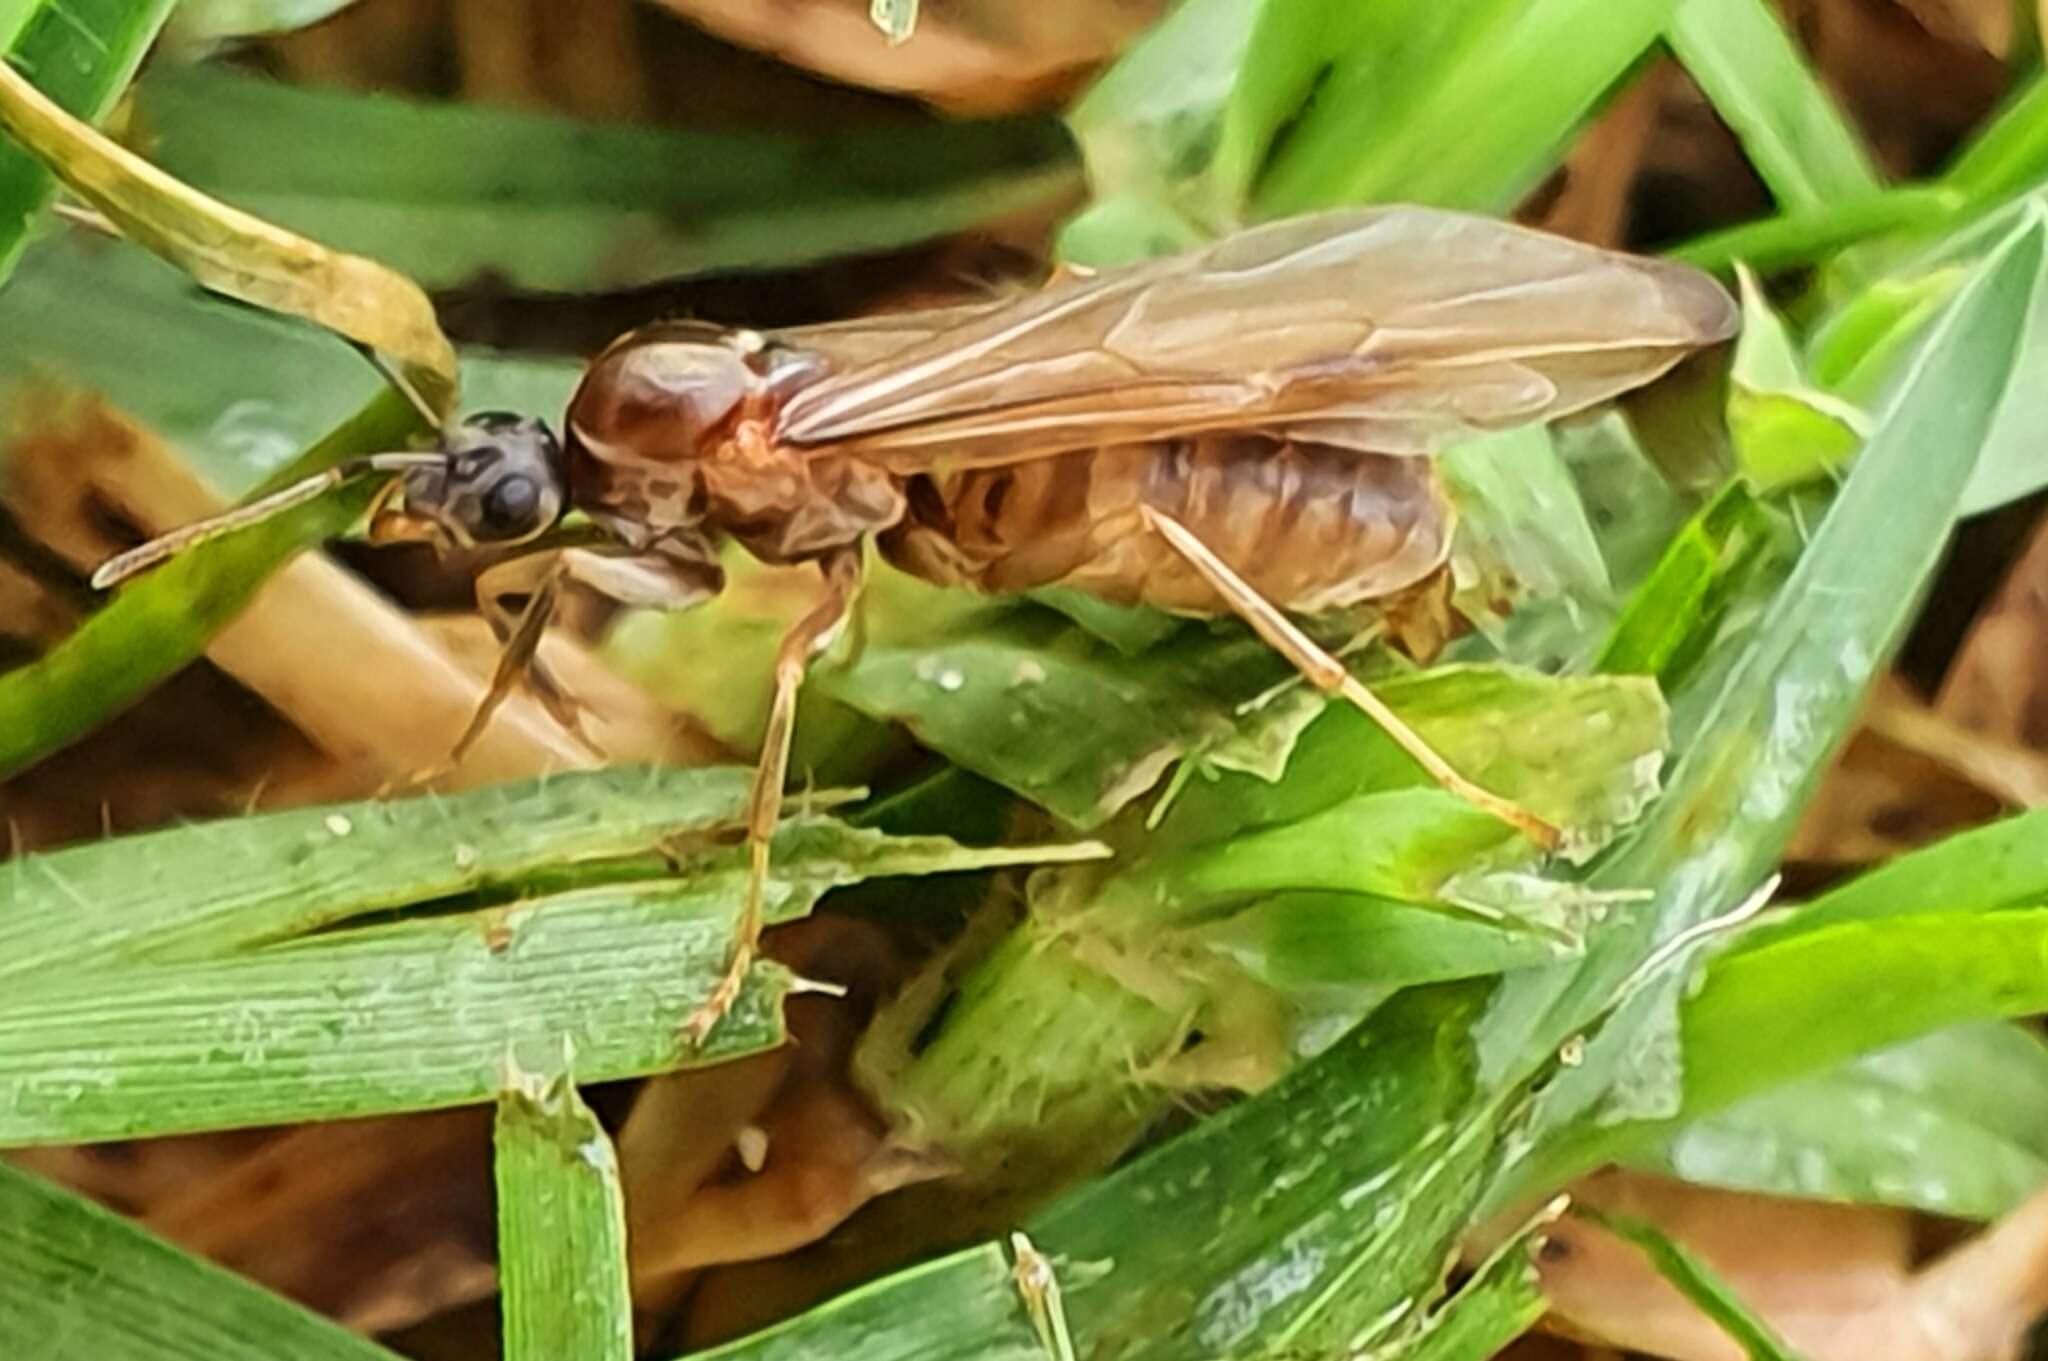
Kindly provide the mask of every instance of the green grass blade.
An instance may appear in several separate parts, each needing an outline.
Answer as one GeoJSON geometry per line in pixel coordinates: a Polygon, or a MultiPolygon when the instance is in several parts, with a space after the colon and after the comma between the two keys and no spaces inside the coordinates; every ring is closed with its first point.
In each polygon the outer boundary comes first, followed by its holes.
{"type": "MultiPolygon", "coordinates": [[[[8,868],[1,927],[37,965],[15,971],[0,998],[0,1145],[82,1141],[421,1109],[491,1099],[508,1056],[534,1067],[574,1042],[579,1072],[592,1082],[715,1061],[778,1045],[787,973],[768,963],[756,968],[738,1005],[701,1050],[683,1045],[679,1027],[724,973],[745,882],[741,849],[684,850],[717,829],[737,829],[745,796],[742,770],[663,772],[611,771],[382,807],[357,805],[203,824],[17,861],[8,868]],[[138,853],[150,857],[152,902],[128,885],[138,853]],[[648,855],[667,841],[674,865],[648,855]]],[[[817,820],[786,825],[777,839],[769,902],[771,920],[802,916],[828,890],[866,880],[1097,856],[1099,847],[970,850],[940,838],[896,837],[817,820]]]]}
{"type": "MultiPolygon", "coordinates": [[[[74,115],[95,122],[106,114],[129,80],[177,0],[17,0],[0,11],[0,57],[30,79],[49,97],[74,115]]],[[[55,182],[35,159],[10,140],[0,136],[0,283],[4,283],[19,259],[36,219],[55,194],[55,182]]]]}
{"type": "Polygon", "coordinates": [[[1188,933],[1187,943],[1228,957],[1254,977],[1281,992],[1309,996],[1318,988],[1397,987],[1491,975],[1552,962],[1573,954],[1575,946],[1568,932],[1539,930],[1514,920],[1495,920],[1358,892],[1285,892],[1188,933]]]}
{"type": "Polygon", "coordinates": [[[550,1079],[516,1072],[497,1105],[494,1148],[505,1361],[631,1361],[633,1354],[632,1308],[627,1273],[625,1212],[617,1156],[610,1139],[563,1070],[550,1079]]]}
{"type": "Polygon", "coordinates": [[[1744,326],[1735,346],[1726,416],[1739,470],[1746,482],[1761,494],[1812,484],[1837,473],[1854,456],[1869,428],[1869,417],[1857,407],[1813,385],[1787,323],[1773,307],[1754,274],[1745,267],[1738,267],[1744,326]]]}
{"type": "Polygon", "coordinates": [[[1400,1332],[1406,1307],[1437,1293],[1446,1251],[1494,1160],[1502,1112],[1475,1099],[1475,1069],[1465,1033],[1483,996],[1482,986],[1452,985],[1403,993],[1363,1027],[1257,1100],[1239,1104],[1104,1181],[1084,1186],[1030,1224],[1031,1240],[1059,1266],[1114,1260],[1116,1270],[1094,1286],[1067,1288],[1067,1311],[1084,1354],[1098,1338],[1118,1338],[1123,1356],[1150,1361],[1230,1355],[1320,1355],[1384,1344],[1400,1332]]]}
{"type": "Polygon", "coordinates": [[[1806,339],[1806,361],[1818,384],[1852,401],[1865,402],[1883,393],[1887,382],[1904,370],[1903,357],[1911,354],[1913,342],[1952,299],[1968,273],[1966,264],[1953,263],[1872,281],[1816,326],[1806,339]]]}
{"type": "Polygon", "coordinates": [[[547,867],[612,862],[653,855],[666,840],[736,831],[744,824],[749,772],[738,768],[690,769],[611,768],[491,786],[454,795],[299,809],[152,831],[14,859],[5,867],[0,920],[0,978],[32,979],[47,970],[117,969],[152,960],[205,959],[295,937],[378,911],[476,892],[509,891],[547,867]],[[149,876],[135,875],[137,862],[150,865],[149,876]]]}
{"type": "Polygon", "coordinates": [[[1653,45],[1674,10],[1671,0],[1475,0],[1459,7],[1401,4],[1370,40],[1331,55],[1331,67],[1288,135],[1275,149],[1253,194],[1257,216],[1278,216],[1341,203],[1397,200],[1502,212],[1543,178],[1577,128],[1653,45]]]}
{"type": "MultiPolygon", "coordinates": [[[[1394,986],[1482,973],[1486,962],[1529,965],[1569,958],[1600,903],[1525,873],[1533,851],[1494,820],[1433,786],[1373,721],[1346,705],[1331,705],[1299,736],[1284,774],[1210,771],[1190,779],[1153,826],[1112,828],[1128,853],[1108,879],[1087,871],[1040,881],[1036,913],[960,978],[956,999],[908,1065],[875,1093],[881,1104],[970,1166],[1032,1167],[1053,1185],[1114,1159],[1171,1094],[1142,1073],[1181,1050],[1192,1017],[1299,1006],[1336,1012],[1322,1029],[1340,1028],[1394,986]],[[1102,948],[1172,959],[1158,986],[1140,985],[1096,962],[1102,948]],[[1303,901],[1301,889],[1338,890],[1303,901]]],[[[1600,846],[1652,796],[1664,741],[1664,705],[1653,684],[1636,678],[1552,677],[1497,667],[1450,667],[1384,681],[1378,692],[1459,768],[1569,828],[1576,851],[1600,846]]],[[[1090,726],[1100,745],[1111,729],[1090,726]]]]}
{"type": "Polygon", "coordinates": [[[814,682],[821,693],[875,720],[904,722],[923,745],[1043,806],[1076,827],[1095,827],[1149,789],[1176,756],[1230,740],[1239,732],[1235,707],[1286,680],[1286,666],[1250,635],[1220,640],[1185,630],[1137,658],[1129,658],[1048,609],[1015,606],[988,611],[949,627],[876,628],[854,667],[820,672],[814,682]],[[1091,733],[1088,743],[1046,742],[1046,732],[1091,733]]]}
{"type": "Polygon", "coordinates": [[[1828,925],[1938,912],[1979,913],[2048,900],[2048,809],[2038,809],[2004,818],[1893,859],[1806,904],[1777,921],[1760,924],[1742,937],[1745,948],[1754,948],[1828,925]]]}
{"type": "Polygon", "coordinates": [[[1548,1307],[1535,1258],[1553,1214],[1548,1211],[1497,1248],[1423,1326],[1414,1340],[1382,1354],[1392,1361],[1488,1361],[1540,1321],[1548,1307]]]}
{"type": "Polygon", "coordinates": [[[1782,567],[1789,548],[1787,526],[1739,482],[1732,482],[1679,530],[1646,580],[1631,597],[1596,660],[1595,669],[1601,673],[1656,676],[1667,691],[1677,691],[1706,654],[1729,610],[1746,597],[1763,573],[1782,567]]]}
{"type": "Polygon", "coordinates": [[[1869,199],[1883,186],[1864,149],[1771,9],[1761,0],[1681,0],[1667,37],[1673,52],[1736,135],[1781,209],[1810,212],[1835,204],[1869,199]]]}
{"type": "Polygon", "coordinates": [[[216,69],[165,67],[138,82],[138,104],[158,135],[154,155],[165,170],[237,206],[333,246],[375,257],[431,288],[459,286],[487,273],[521,289],[567,292],[621,289],[690,274],[788,267],[838,255],[899,248],[1047,203],[1074,188],[1079,173],[1072,144],[1057,119],[1042,115],[980,121],[926,119],[816,138],[766,133],[712,133],[590,122],[549,114],[293,86],[216,69]]]}
{"type": "Polygon", "coordinates": [[[1649,1223],[1632,1218],[1602,1214],[1583,1208],[1578,1212],[1628,1241],[1642,1251],[1656,1270],[1741,1348],[1750,1361],[1801,1361],[1766,1324],[1762,1322],[1704,1262],[1649,1223]]]}
{"type": "Polygon", "coordinates": [[[437,1108],[492,1099],[507,1055],[538,1064],[570,1037],[588,1080],[604,1081],[743,1056],[781,1044],[780,1005],[788,975],[769,966],[756,970],[734,1010],[699,1051],[680,1040],[681,1025],[722,977],[739,913],[733,885],[686,881],[582,890],[486,910],[325,934],[222,959],[69,975],[9,987],[0,1009],[0,1146],[81,1142],[437,1108]]]}
{"type": "Polygon", "coordinates": [[[1082,147],[1094,202],[1063,228],[1057,248],[1061,259],[1097,266],[1113,265],[1197,244],[1215,229],[1200,220],[1211,211],[1232,215],[1238,200],[1219,202],[1202,177],[1217,149],[1224,108],[1241,82],[1252,78],[1243,63],[1261,12],[1281,6],[1285,0],[1185,0],[1145,33],[1067,113],[1068,123],[1082,147]]]}
{"type": "Polygon", "coordinates": [[[817,1308],[755,1334],[710,1349],[688,1353],[687,1361],[813,1361],[821,1357],[859,1357],[861,1361],[1050,1361],[1032,1325],[1001,1247],[990,1242],[915,1266],[839,1296],[817,1308]]]}
{"type": "Polygon", "coordinates": [[[1987,207],[2037,185],[2048,176],[2048,78],[2038,74],[2008,99],[2000,112],[1981,128],[1945,172],[1942,183],[1967,194],[1979,207],[1987,207]]]}
{"type": "Polygon", "coordinates": [[[1316,95],[1318,85],[1329,77],[1333,60],[1357,46],[1382,40],[1381,29],[1407,24],[1411,7],[1398,2],[1373,6],[1352,5],[1330,0],[1271,0],[1256,8],[1256,20],[1228,99],[1224,104],[1207,179],[1220,207],[1233,210],[1246,201],[1279,136],[1316,95]]]}
{"type": "MultiPolygon", "coordinates": [[[[1293,673],[1249,632],[1185,629],[1133,658],[1043,610],[1014,608],[936,626],[876,627],[856,665],[818,674],[818,690],[874,719],[905,722],[922,743],[1083,828],[1097,825],[1149,790],[1176,759],[1260,771],[1262,778],[1228,781],[1232,788],[1269,781],[1315,706],[1254,705],[1293,673]],[[1086,744],[1046,743],[1045,731],[1090,733],[1086,744]],[[1245,759],[1262,742],[1273,749],[1263,762],[1245,759]]],[[[1596,841],[1636,811],[1641,791],[1622,766],[1597,764],[1572,747],[1582,737],[1625,759],[1659,744],[1655,697],[1614,681],[1557,680],[1506,667],[1472,666],[1390,677],[1376,684],[1388,703],[1473,779],[1510,786],[1504,792],[1596,841]],[[1551,727],[1516,721],[1540,712],[1551,727]]],[[[1356,790],[1390,769],[1421,780],[1411,761],[1374,748],[1345,777],[1356,790]]]]}
{"type": "Polygon", "coordinates": [[[1671,258],[1722,274],[1740,262],[1764,273],[1819,262],[1866,239],[1894,232],[1922,232],[1939,229],[1956,221],[1970,205],[1970,197],[1962,190],[1941,185],[1910,185],[1785,213],[1698,236],[1667,252],[1671,258]]]}
{"type": "MultiPolygon", "coordinates": [[[[1115,1173],[1074,1192],[1025,1227],[1062,1282],[1067,1315],[1081,1356],[1110,1348],[1127,1361],[1207,1361],[1218,1356],[1346,1354],[1399,1340],[1412,1328],[1418,1303],[1437,1294],[1448,1251],[1493,1163],[1504,1112],[1475,1093],[1475,1056],[1464,1039],[1483,999],[1484,986],[1453,985],[1403,993],[1370,1021],[1254,1101],[1242,1102],[1115,1173]]],[[[1044,1357],[993,1247],[976,1249],[902,1273],[770,1331],[708,1353],[705,1361],[775,1361],[857,1354],[875,1361],[1044,1357]]]]}
{"type": "Polygon", "coordinates": [[[2036,297],[2027,343],[2019,364],[2024,381],[2014,384],[1997,426],[1980,457],[1978,468],[1964,499],[1965,514],[1978,514],[2029,496],[2048,486],[2048,458],[2043,457],[2040,433],[2048,424],[2048,355],[2048,289],[2036,297]]]}
{"type": "MultiPolygon", "coordinates": [[[[1770,874],[1812,787],[1912,614],[1914,602],[1943,550],[1974,456],[1998,410],[2041,270],[2043,226],[2037,217],[2007,238],[1948,313],[1893,401],[1771,610],[1701,709],[1662,798],[1590,880],[1600,889],[1655,888],[1655,898],[1641,910],[1617,914],[1578,966],[1521,973],[1508,979],[1487,1025],[1489,1058],[1501,1079],[1547,1061],[1559,1045],[1601,1016],[1625,981],[1668,939],[1744,902],[1770,874]]],[[[1591,1040],[1584,1064],[1561,1077],[1546,1094],[1552,1128],[1601,1108],[1633,1114],[1670,1114],[1677,1101],[1676,991],[1682,968],[1638,989],[1591,1040]]]]}
{"type": "MultiPolygon", "coordinates": [[[[1296,1354],[1383,1341],[1399,1320],[1389,1306],[1435,1293],[1460,1201],[1490,1161],[1491,1120],[1453,1118],[1472,1094],[1472,1055],[1458,1040],[1478,1001],[1478,989],[1453,987],[1404,995],[1364,1029],[1291,1075],[1261,1099],[1236,1106],[1114,1175],[1082,1188],[1026,1226],[1060,1278],[1078,1351],[1087,1356],[1114,1338],[1119,1356],[1146,1361],[1280,1352],[1296,1354]]],[[[852,1308],[844,1301],[711,1355],[751,1361],[855,1353],[881,1361],[899,1357],[1043,1356],[1008,1280],[968,1252],[871,1286],[852,1308]],[[893,1318],[899,1325],[874,1336],[877,1320],[893,1318]]]]}
{"type": "Polygon", "coordinates": [[[1439,458],[1449,495],[1459,512],[1459,553],[1511,577],[1525,594],[1524,604],[1568,602],[1583,609],[1614,605],[1613,588],[1587,506],[1548,426],[1529,425],[1465,442],[1443,451],[1439,458]]]}
{"type": "Polygon", "coordinates": [[[1744,1095],[1934,1030],[1964,1022],[2048,1010],[2048,972],[2041,967],[2048,941],[2048,908],[2031,907],[1990,913],[1897,917],[1824,926],[1753,948],[1738,948],[1713,962],[1685,1013],[1688,1061],[1684,1106],[1689,1110],[1717,1109],[1744,1095]]]}
{"type": "Polygon", "coordinates": [[[1981,1022],[1939,1032],[1767,1090],[1691,1121],[1671,1135],[1624,1157],[1629,1165],[1701,1184],[1771,1195],[1905,1207],[1947,1217],[1988,1221],[2004,1216],[2048,1182],[2048,1046],[2030,1030],[2005,1022],[1981,1022]]]}
{"type": "MultiPolygon", "coordinates": [[[[1397,1326],[1434,1287],[1435,1271],[1409,1254],[1455,1235],[1509,1116],[1480,1093],[1466,1034],[1484,992],[1455,986],[1404,993],[1359,1030],[1257,1098],[1240,1104],[1033,1219],[1029,1234],[1063,1275],[1067,1310],[1082,1351],[1113,1338],[1122,1357],[1159,1358],[1305,1354],[1370,1343],[1366,1313],[1397,1326]]],[[[2048,909],[1835,925],[1796,940],[1715,960],[1686,1012],[1688,1116],[1802,1072],[1818,1071],[1861,1050],[1970,1018],[2048,1007],[2048,909]]],[[[838,1353],[893,1358],[1039,1357],[992,1245],[913,1269],[709,1355],[721,1361],[772,1361],[838,1353]]],[[[1599,1140],[1512,1188],[1525,1195],[1673,1126],[1640,1123],[1601,1131],[1599,1140]]]]}
{"type": "Polygon", "coordinates": [[[0,1162],[0,1346],[8,1355],[46,1361],[270,1361],[285,1355],[297,1361],[400,1361],[396,1355],[143,1231],[103,1208],[0,1162]]]}
{"type": "Polygon", "coordinates": [[[1709,963],[1681,1015],[1685,1063],[1679,1102],[1656,1117],[1581,1124],[1548,1139],[1531,1162],[1516,1168],[1492,1199],[1502,1203],[1555,1186],[1600,1164],[1672,1138],[1692,1121],[1788,1083],[1830,1071],[1857,1058],[1952,1026],[2048,1011],[2048,907],[2033,907],[1981,914],[1912,916],[1840,923],[1751,949],[1739,946],[1709,963]]]}
{"type": "MultiPolygon", "coordinates": [[[[377,489],[373,481],[346,487],[192,551],[124,588],[116,599],[40,659],[0,675],[0,776],[11,774],[88,734],[180,668],[199,657],[212,637],[247,605],[270,573],[301,551],[348,529],[363,513],[377,489]]],[[[402,447],[422,428],[420,419],[396,392],[381,395],[290,466],[294,473],[309,472],[357,454],[402,447]]]]}
{"type": "MultiPolygon", "coordinates": [[[[1460,1041],[1482,993],[1475,987],[1405,993],[1380,1016],[1254,1101],[1243,1102],[1111,1176],[1075,1192],[1026,1227],[1060,1279],[1078,1352],[1154,1361],[1239,1356],[1336,1354],[1411,1341],[1418,1302],[1437,1293],[1450,1236],[1490,1158],[1499,1112],[1472,1109],[1472,1052],[1460,1041]]],[[[993,1245],[906,1271],[767,1332],[707,1354],[718,1361],[769,1361],[855,1353],[881,1361],[975,1357],[1044,1360],[993,1245]]],[[[1450,1327],[1462,1310],[1444,1312],[1446,1339],[1503,1329],[1499,1315],[1471,1314],[1471,1334],[1450,1327]]],[[[1482,1302],[1527,1308],[1519,1289],[1511,1298],[1486,1294],[1482,1302]]],[[[1419,1355],[1449,1358],[1467,1353],[1423,1350],[1419,1355]]]]}
{"type": "MultiPolygon", "coordinates": [[[[774,1047],[783,1041],[779,1003],[790,982],[778,965],[757,965],[737,1005],[700,1049],[680,1040],[681,1027],[723,975],[735,934],[744,882],[743,858],[736,851],[665,880],[595,887],[479,909],[322,933],[223,958],[51,976],[9,988],[0,1015],[0,1145],[88,1141],[435,1108],[491,1099],[506,1055],[534,1064],[571,1038],[585,1079],[602,1081],[717,1062],[774,1047]]],[[[836,827],[798,825],[780,836],[771,923],[803,914],[823,890],[865,878],[977,869],[1018,862],[1012,852],[973,852],[937,839],[886,840],[836,827]]]]}
{"type": "Polygon", "coordinates": [[[1468,0],[1451,7],[1396,0],[1370,5],[1331,4],[1326,0],[1194,0],[1183,5],[1126,55],[1073,111],[1071,121],[1085,148],[1097,201],[1062,234],[1061,254],[1086,264],[1107,265],[1186,246],[1233,223],[1352,202],[1399,200],[1503,211],[1553,167],[1572,133],[1653,46],[1676,0],[1468,0]]]}

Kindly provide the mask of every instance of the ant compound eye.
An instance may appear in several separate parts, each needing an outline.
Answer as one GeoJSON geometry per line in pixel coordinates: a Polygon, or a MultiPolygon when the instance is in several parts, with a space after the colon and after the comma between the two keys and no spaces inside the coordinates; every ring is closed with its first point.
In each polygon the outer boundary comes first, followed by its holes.
{"type": "Polygon", "coordinates": [[[512,474],[498,480],[484,496],[482,506],[486,524],[491,530],[506,534],[516,534],[532,529],[542,500],[541,489],[533,479],[522,474],[512,474]]]}

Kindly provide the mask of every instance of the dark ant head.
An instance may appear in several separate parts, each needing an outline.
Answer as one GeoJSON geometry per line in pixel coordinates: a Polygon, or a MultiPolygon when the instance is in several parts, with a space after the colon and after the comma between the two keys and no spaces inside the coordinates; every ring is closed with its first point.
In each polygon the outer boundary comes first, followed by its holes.
{"type": "Polygon", "coordinates": [[[560,441],[543,421],[500,412],[471,415],[450,431],[444,443],[445,457],[431,464],[413,467],[404,473],[404,500],[407,513],[432,521],[459,547],[514,544],[533,539],[554,526],[568,509],[567,467],[560,441]]]}

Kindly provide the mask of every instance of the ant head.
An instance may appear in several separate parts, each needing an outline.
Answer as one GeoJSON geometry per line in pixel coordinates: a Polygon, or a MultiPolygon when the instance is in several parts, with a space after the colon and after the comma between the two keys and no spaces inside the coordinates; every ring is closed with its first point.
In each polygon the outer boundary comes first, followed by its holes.
{"type": "Polygon", "coordinates": [[[406,470],[403,485],[406,512],[434,522],[460,547],[513,544],[532,540],[553,526],[569,508],[567,467],[560,441],[543,421],[500,412],[471,415],[450,431],[444,444],[445,458],[406,470]]]}

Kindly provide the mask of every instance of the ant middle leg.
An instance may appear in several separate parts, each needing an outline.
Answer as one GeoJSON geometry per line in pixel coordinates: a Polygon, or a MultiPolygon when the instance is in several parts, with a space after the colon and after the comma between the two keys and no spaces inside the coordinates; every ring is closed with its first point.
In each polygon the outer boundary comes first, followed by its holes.
{"type": "Polygon", "coordinates": [[[758,948],[765,921],[764,899],[772,839],[780,820],[800,686],[812,660],[830,646],[856,606],[861,584],[862,560],[858,547],[836,551],[821,563],[827,588],[824,597],[789,629],[778,647],[774,672],[774,691],[760,759],[749,794],[747,828],[749,867],[742,914],[726,972],[705,1003],[685,1022],[685,1031],[699,1045],[737,999],[758,948]]]}

